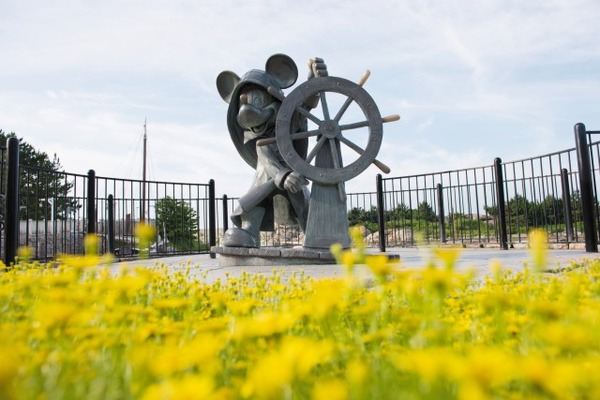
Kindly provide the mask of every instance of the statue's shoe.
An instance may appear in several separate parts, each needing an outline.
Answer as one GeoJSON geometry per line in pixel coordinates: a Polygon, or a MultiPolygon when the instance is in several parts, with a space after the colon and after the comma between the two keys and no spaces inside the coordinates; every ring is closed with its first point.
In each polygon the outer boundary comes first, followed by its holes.
{"type": "Polygon", "coordinates": [[[223,246],[228,247],[234,247],[257,248],[261,246],[257,243],[250,233],[243,229],[235,227],[232,227],[225,232],[223,239],[223,246]]]}

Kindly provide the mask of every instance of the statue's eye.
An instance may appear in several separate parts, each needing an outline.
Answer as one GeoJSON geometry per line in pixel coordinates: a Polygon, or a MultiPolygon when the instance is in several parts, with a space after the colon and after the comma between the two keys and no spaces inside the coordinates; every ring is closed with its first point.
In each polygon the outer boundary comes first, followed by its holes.
{"type": "Polygon", "coordinates": [[[265,92],[261,90],[253,90],[251,95],[252,99],[251,101],[254,106],[259,107],[263,107],[267,105],[269,100],[269,95],[265,92]]]}
{"type": "Polygon", "coordinates": [[[272,100],[271,95],[262,88],[255,86],[245,88],[241,93],[240,100],[241,96],[245,96],[243,102],[252,105],[256,107],[261,108],[268,106],[272,100]]]}

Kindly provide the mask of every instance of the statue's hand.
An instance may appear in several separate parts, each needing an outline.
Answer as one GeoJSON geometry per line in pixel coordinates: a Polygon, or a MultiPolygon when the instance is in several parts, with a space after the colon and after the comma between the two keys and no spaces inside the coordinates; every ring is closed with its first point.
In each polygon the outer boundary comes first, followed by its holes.
{"type": "Polygon", "coordinates": [[[309,69],[310,69],[308,79],[316,77],[323,77],[328,76],[327,66],[322,58],[316,57],[308,61],[309,69]]]}
{"type": "Polygon", "coordinates": [[[302,188],[303,185],[309,184],[305,177],[294,171],[286,176],[284,183],[284,189],[292,193],[299,192],[302,188]]]}

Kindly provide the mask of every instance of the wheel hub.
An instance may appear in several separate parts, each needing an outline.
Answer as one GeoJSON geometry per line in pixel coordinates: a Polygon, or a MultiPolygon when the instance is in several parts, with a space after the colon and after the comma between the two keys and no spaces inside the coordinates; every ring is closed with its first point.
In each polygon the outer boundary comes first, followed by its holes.
{"type": "Polygon", "coordinates": [[[320,128],[319,128],[322,135],[328,139],[333,139],[337,137],[339,135],[340,131],[339,124],[332,120],[326,120],[321,124],[320,128]]]}

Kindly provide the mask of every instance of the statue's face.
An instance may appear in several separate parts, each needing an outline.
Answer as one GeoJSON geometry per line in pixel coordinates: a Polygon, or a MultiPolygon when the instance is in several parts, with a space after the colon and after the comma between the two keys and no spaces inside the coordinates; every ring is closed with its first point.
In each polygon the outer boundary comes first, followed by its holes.
{"type": "Polygon", "coordinates": [[[237,122],[243,129],[251,131],[256,134],[263,134],[274,127],[276,118],[276,114],[279,107],[280,103],[276,100],[263,88],[257,85],[248,85],[240,91],[238,115],[237,113],[237,122]]]}

